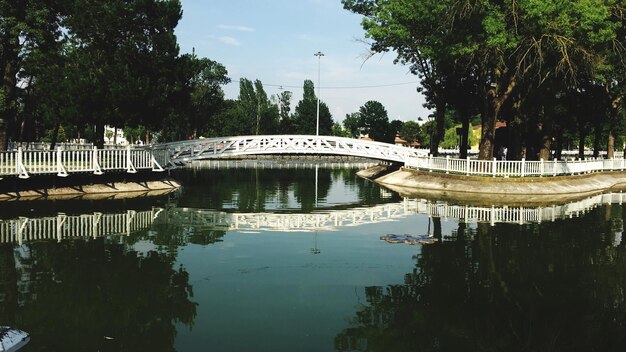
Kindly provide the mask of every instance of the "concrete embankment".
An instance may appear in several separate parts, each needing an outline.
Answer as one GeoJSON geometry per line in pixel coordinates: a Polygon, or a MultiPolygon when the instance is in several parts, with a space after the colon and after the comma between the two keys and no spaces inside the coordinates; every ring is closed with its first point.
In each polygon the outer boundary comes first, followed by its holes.
{"type": "Polygon", "coordinates": [[[151,174],[137,174],[133,175],[114,176],[72,175],[65,178],[60,178],[55,176],[34,178],[24,180],[20,179],[5,179],[0,182],[0,201],[13,200],[52,199],[58,200],[63,199],[119,199],[150,196],[157,196],[169,193],[181,187],[177,181],[163,176],[151,174]]]}
{"type": "Polygon", "coordinates": [[[459,201],[493,205],[498,204],[516,205],[553,204],[577,200],[596,194],[610,191],[614,192],[626,190],[626,172],[610,172],[568,176],[548,177],[500,178],[448,174],[415,170],[404,168],[391,172],[386,172],[381,165],[358,172],[359,176],[370,179],[405,196],[418,197],[451,201],[459,201]]]}

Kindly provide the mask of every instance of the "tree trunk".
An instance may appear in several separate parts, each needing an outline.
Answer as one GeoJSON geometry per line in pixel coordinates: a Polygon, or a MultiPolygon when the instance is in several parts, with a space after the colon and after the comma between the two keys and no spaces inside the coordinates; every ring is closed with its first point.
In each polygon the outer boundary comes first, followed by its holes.
{"type": "Polygon", "coordinates": [[[5,103],[4,108],[0,113],[0,150],[6,150],[8,145],[9,139],[15,140],[16,134],[17,95],[16,89],[18,65],[19,40],[17,36],[15,37],[5,37],[0,50],[4,59],[1,66],[3,76],[2,87],[5,103]]]}
{"type": "Polygon", "coordinates": [[[499,111],[501,107],[501,103],[499,103],[497,99],[493,98],[493,100],[489,102],[484,114],[481,119],[481,124],[482,128],[481,135],[481,140],[479,146],[479,153],[478,160],[491,160],[493,157],[496,123],[499,111]]]}
{"type": "Polygon", "coordinates": [[[563,142],[563,129],[561,128],[557,128],[558,132],[556,138],[555,154],[554,157],[555,159],[560,160],[562,156],[563,142]]]}
{"type": "Polygon", "coordinates": [[[432,136],[431,137],[430,150],[430,154],[434,156],[438,156],[438,150],[440,142],[442,139],[444,134],[445,120],[445,115],[446,111],[445,102],[439,102],[436,107],[435,118],[435,124],[432,136]]]}
{"type": "Polygon", "coordinates": [[[50,146],[50,150],[54,150],[56,146],[58,138],[58,135],[60,127],[60,123],[57,123],[55,126],[50,146]]]}
{"type": "Polygon", "coordinates": [[[596,119],[596,121],[594,131],[593,155],[596,159],[599,156],[601,139],[602,137],[602,123],[600,119],[596,119]]]}
{"type": "Polygon", "coordinates": [[[104,147],[104,134],[105,130],[103,122],[97,122],[95,126],[94,145],[99,149],[103,149],[104,147]]]}
{"type": "Polygon", "coordinates": [[[0,119],[0,151],[4,151],[8,149],[8,139],[7,132],[6,123],[5,119],[1,118],[0,119]]]}
{"type": "Polygon", "coordinates": [[[552,124],[549,116],[545,115],[545,122],[540,129],[541,137],[541,143],[539,153],[538,155],[539,159],[547,160],[551,159],[550,158],[552,139],[552,124]]]}
{"type": "Polygon", "coordinates": [[[459,158],[463,159],[467,158],[467,151],[469,148],[469,117],[467,112],[461,110],[460,114],[461,126],[460,143],[459,158]]]}
{"type": "Polygon", "coordinates": [[[441,218],[439,217],[432,217],[433,225],[433,237],[439,240],[440,244],[442,240],[442,227],[441,218]]]}
{"type": "Polygon", "coordinates": [[[585,141],[586,135],[583,127],[579,127],[579,139],[578,144],[579,158],[583,160],[585,159],[584,151],[585,149],[585,141]]]}
{"type": "Polygon", "coordinates": [[[615,141],[614,130],[610,129],[608,134],[607,149],[607,159],[612,159],[614,156],[615,145],[615,141]]]}

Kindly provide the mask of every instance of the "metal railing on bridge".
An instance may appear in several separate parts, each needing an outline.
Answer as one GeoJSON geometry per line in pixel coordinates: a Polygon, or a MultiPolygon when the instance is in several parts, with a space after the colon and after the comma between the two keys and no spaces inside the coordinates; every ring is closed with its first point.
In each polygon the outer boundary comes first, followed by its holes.
{"type": "Polygon", "coordinates": [[[447,157],[429,157],[410,158],[405,161],[405,167],[419,170],[440,172],[456,174],[472,175],[496,177],[540,177],[570,175],[609,171],[624,171],[626,167],[626,158],[576,160],[528,161],[524,159],[518,161],[510,160],[491,160],[459,159],[447,157]]]}
{"type": "Polygon", "coordinates": [[[294,135],[269,135],[267,136],[243,136],[210,138],[153,145],[155,156],[161,165],[170,165],[178,162],[234,156],[273,154],[318,154],[343,155],[390,161],[403,162],[407,159],[426,153],[421,150],[384,143],[340,137],[328,136],[294,135]]]}
{"type": "Polygon", "coordinates": [[[134,174],[137,170],[148,169],[155,171],[163,171],[162,167],[156,160],[152,152],[146,149],[133,149],[129,146],[123,149],[81,149],[65,150],[60,147],[53,151],[37,150],[29,150],[25,151],[20,148],[15,151],[0,152],[0,179],[4,176],[17,176],[21,178],[27,178],[31,175],[55,175],[63,177],[71,173],[87,173],[102,174],[108,171],[123,171],[134,174]]]}
{"type": "Polygon", "coordinates": [[[343,155],[403,163],[405,167],[422,170],[458,174],[497,177],[541,177],[580,174],[607,171],[623,171],[626,167],[626,160],[622,158],[602,159],[534,161],[520,160],[478,160],[469,158],[461,159],[450,157],[434,157],[426,155],[428,151],[389,144],[348,138],[327,136],[287,135],[273,135],[269,136],[254,136],[224,137],[160,144],[152,146],[157,161],[162,165],[174,165],[195,160],[214,159],[236,156],[274,154],[278,155],[285,154],[320,154],[343,155]]]}

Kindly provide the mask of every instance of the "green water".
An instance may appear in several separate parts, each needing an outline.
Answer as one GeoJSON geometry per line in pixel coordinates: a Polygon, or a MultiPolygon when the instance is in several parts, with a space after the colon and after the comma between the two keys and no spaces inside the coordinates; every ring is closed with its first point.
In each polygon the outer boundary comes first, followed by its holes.
{"type": "Polygon", "coordinates": [[[0,220],[6,223],[19,218],[58,217],[58,213],[76,218],[119,213],[155,214],[152,223],[124,234],[68,239],[44,239],[0,244],[0,325],[10,325],[30,332],[31,340],[25,351],[492,351],[623,351],[626,340],[626,253],[621,237],[626,210],[621,204],[600,205],[571,218],[522,224],[500,223],[490,224],[414,213],[382,220],[364,216],[349,227],[347,223],[312,230],[303,225],[296,231],[269,225],[274,214],[295,224],[309,214],[345,214],[349,211],[407,203],[402,197],[356,177],[354,168],[270,168],[266,163],[258,167],[201,168],[180,170],[174,176],[184,184],[183,192],[159,198],[122,201],[25,202],[0,204],[0,220]],[[440,241],[432,245],[389,244],[379,238],[387,233],[432,235],[440,241]],[[230,219],[228,225],[217,219],[230,219]]]}

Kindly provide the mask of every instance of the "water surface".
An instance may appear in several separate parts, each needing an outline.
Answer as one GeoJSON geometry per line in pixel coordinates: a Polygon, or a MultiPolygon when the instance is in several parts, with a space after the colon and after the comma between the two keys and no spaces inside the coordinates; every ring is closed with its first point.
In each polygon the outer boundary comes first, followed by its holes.
{"type": "Polygon", "coordinates": [[[518,221],[511,215],[495,222],[478,217],[470,205],[441,203],[436,200],[408,200],[356,176],[356,167],[301,164],[298,168],[277,167],[267,163],[210,167],[178,170],[176,176],[185,186],[179,194],[163,198],[128,201],[0,203],[0,313],[0,325],[14,326],[30,332],[32,339],[27,351],[334,351],[507,351],[621,351],[626,339],[624,289],[626,282],[626,255],[621,237],[626,209],[616,198],[600,197],[558,208],[539,222],[518,221]],[[387,243],[379,237],[389,233],[434,236],[439,243],[421,246],[387,243]]]}

